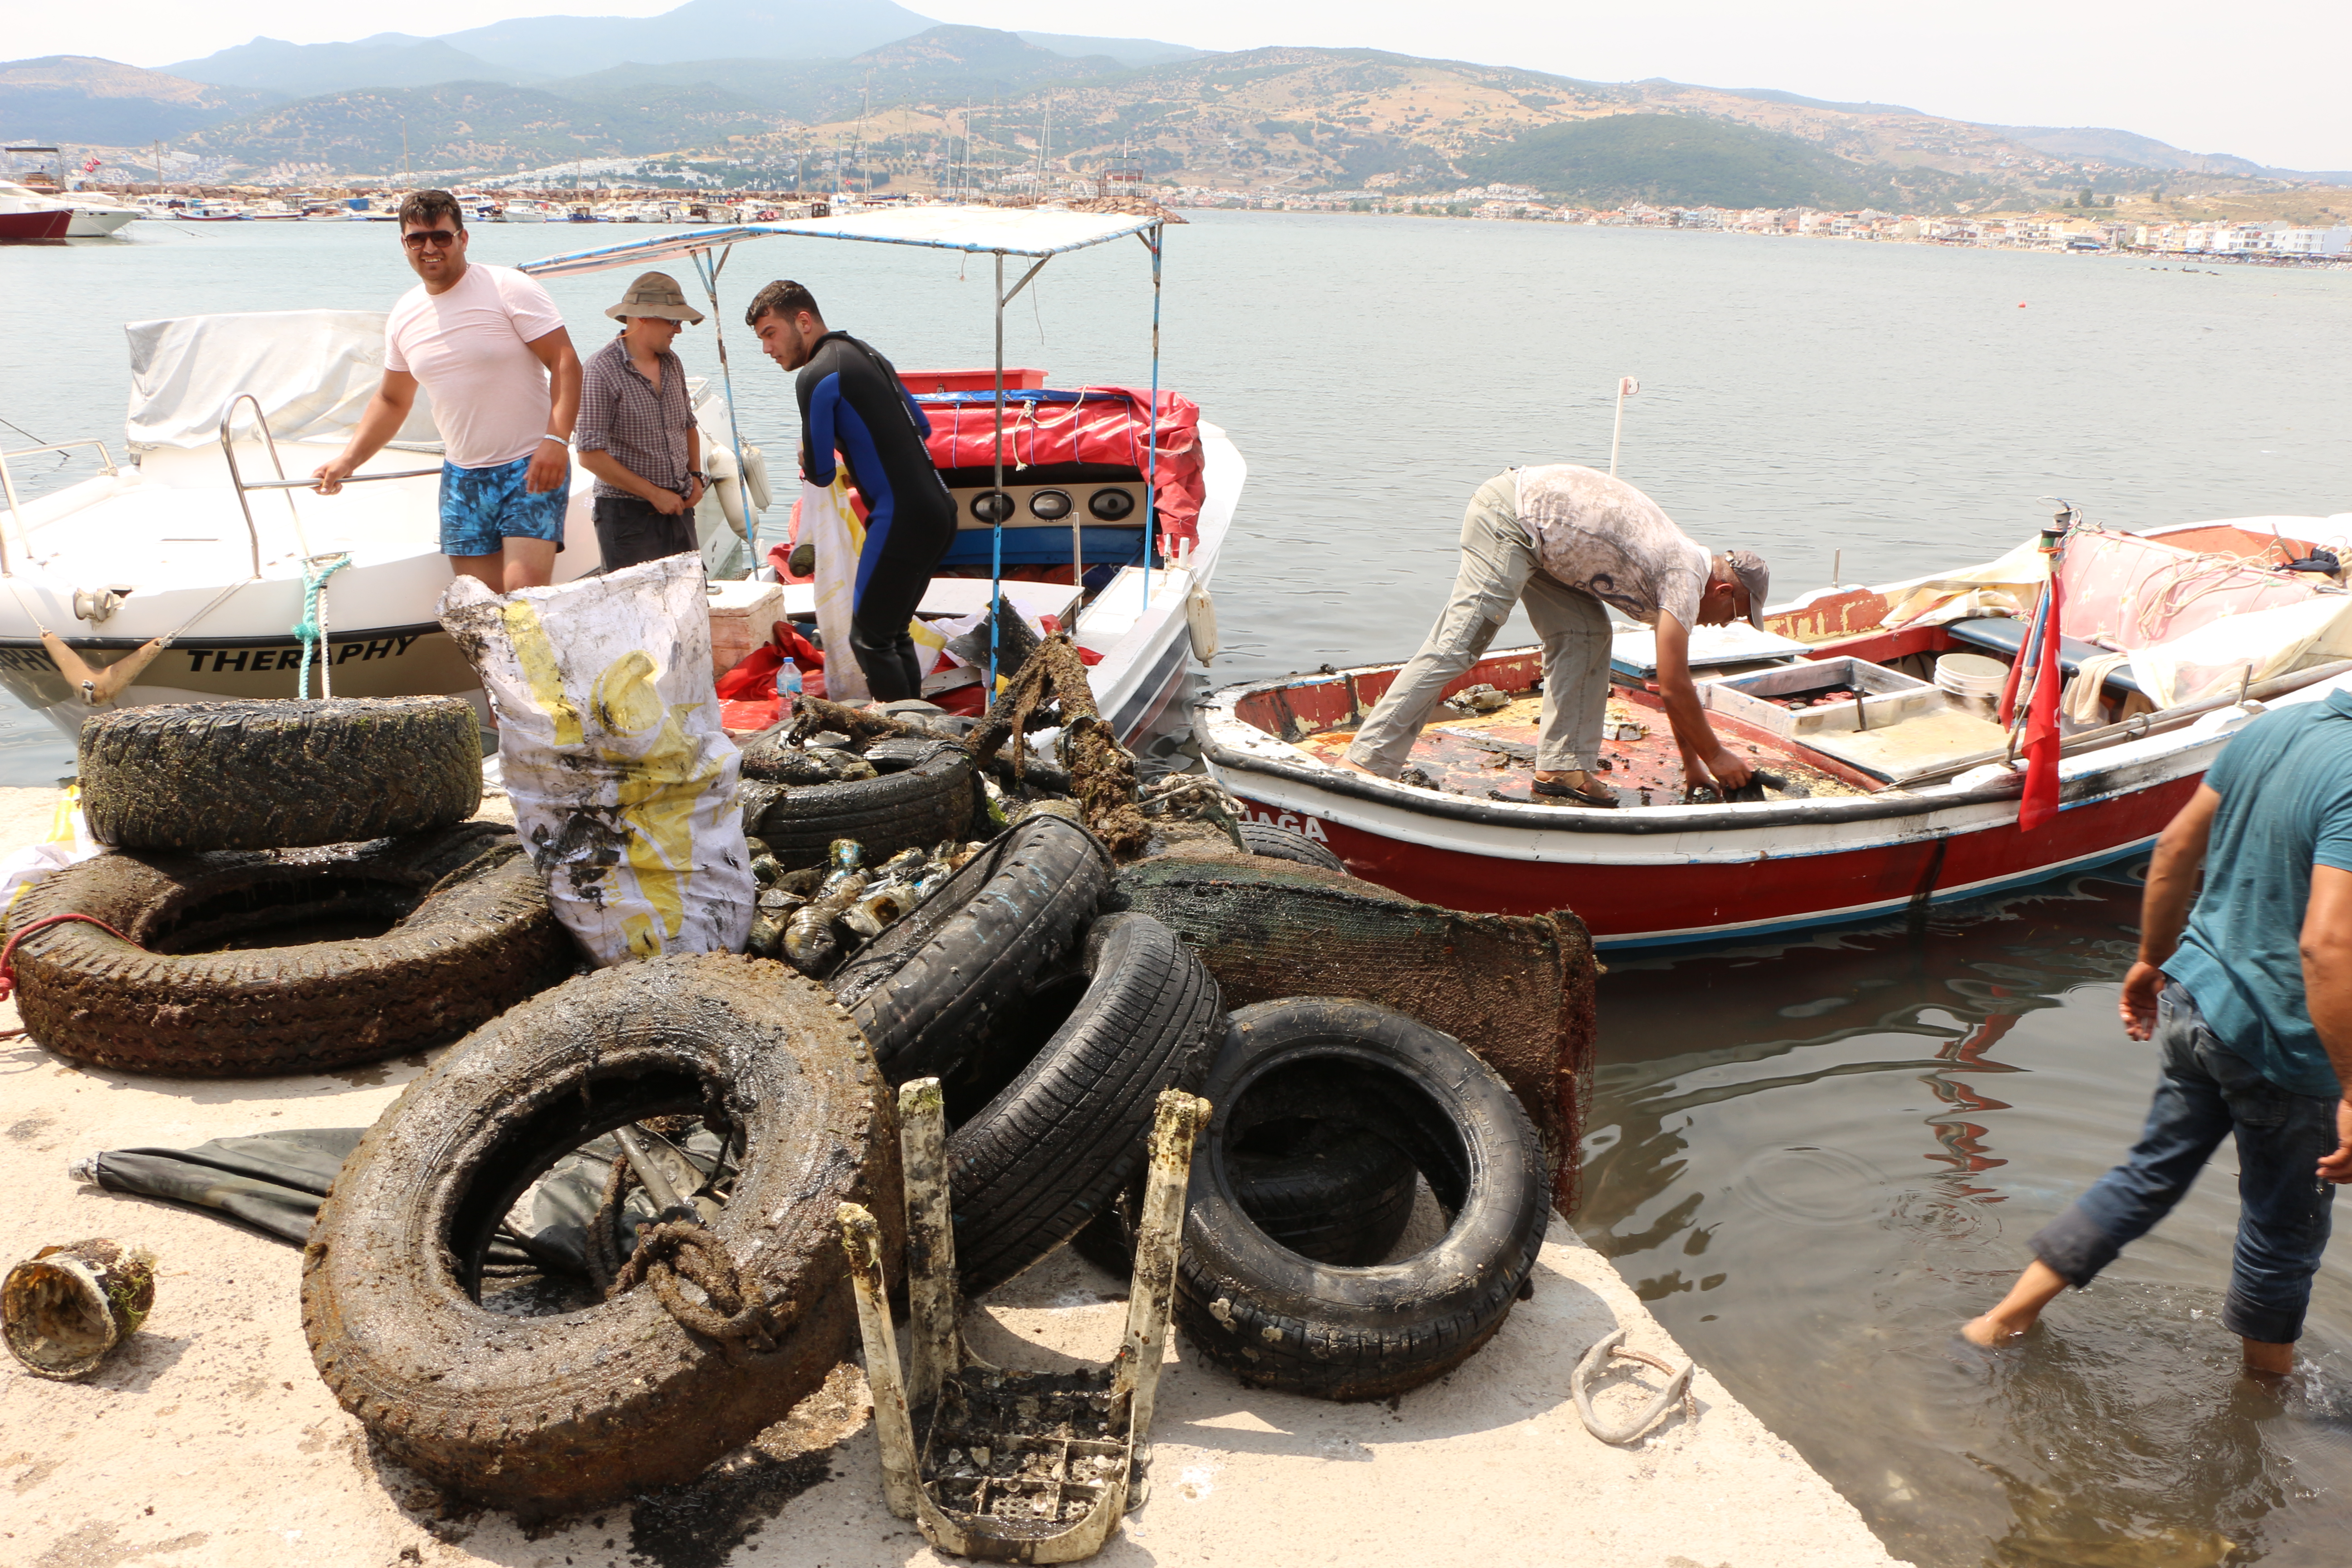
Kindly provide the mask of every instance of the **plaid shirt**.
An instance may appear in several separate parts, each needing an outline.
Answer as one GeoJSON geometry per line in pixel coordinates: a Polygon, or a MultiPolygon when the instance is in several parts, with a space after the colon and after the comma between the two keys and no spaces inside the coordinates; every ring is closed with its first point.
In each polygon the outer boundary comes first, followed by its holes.
{"type": "MultiPolygon", "coordinates": [[[[628,470],[653,485],[684,495],[688,492],[688,437],[695,423],[681,361],[673,351],[660,355],[661,381],[659,390],[631,363],[625,342],[617,336],[584,360],[582,397],[573,439],[577,450],[606,450],[628,470]]],[[[599,497],[624,497],[631,493],[598,479],[593,492],[599,497]]]]}

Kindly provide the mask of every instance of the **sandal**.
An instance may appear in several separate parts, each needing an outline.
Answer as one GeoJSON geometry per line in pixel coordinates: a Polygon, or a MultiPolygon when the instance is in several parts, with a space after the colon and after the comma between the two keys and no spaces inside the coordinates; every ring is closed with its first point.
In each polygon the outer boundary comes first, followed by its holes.
{"type": "Polygon", "coordinates": [[[1538,779],[1531,782],[1530,787],[1533,796],[1549,798],[1565,804],[1594,808],[1616,809],[1620,804],[1613,792],[1604,789],[1595,793],[1563,783],[1538,779]]]}

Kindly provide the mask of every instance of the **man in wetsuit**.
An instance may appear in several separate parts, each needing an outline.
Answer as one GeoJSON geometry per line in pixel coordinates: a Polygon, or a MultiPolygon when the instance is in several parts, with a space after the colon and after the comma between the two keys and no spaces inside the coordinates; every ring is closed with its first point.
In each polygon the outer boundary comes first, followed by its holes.
{"type": "Polygon", "coordinates": [[[928,420],[884,355],[848,333],[828,330],[809,290],[795,281],[777,280],[761,289],[746,311],[746,322],[781,368],[797,372],[796,393],[803,430],[801,463],[803,478],[819,485],[831,483],[837,450],[867,508],[865,536],[854,582],[851,647],[876,702],[919,698],[921,677],[909,624],[957,531],[955,502],[927,453],[928,420]]]}

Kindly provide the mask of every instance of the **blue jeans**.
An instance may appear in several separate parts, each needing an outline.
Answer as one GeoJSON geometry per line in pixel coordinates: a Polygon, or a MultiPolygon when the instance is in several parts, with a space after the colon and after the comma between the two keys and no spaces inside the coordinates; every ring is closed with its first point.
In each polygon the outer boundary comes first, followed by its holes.
{"type": "Polygon", "coordinates": [[[2036,1256],[2074,1287],[2084,1288],[2131,1242],[2150,1229],[2180,1201],[2223,1138],[2234,1134],[2239,1153],[2241,1216],[2223,1321],[2231,1331],[2255,1342],[2289,1344],[2300,1337],[2315,1273],[2329,1237],[2335,1186],[2315,1174],[2317,1162],[2336,1148],[2336,1100],[2294,1093],[2273,1085],[2214,1036],[2184,987],[2168,982],[2160,994],[2155,1042],[2161,1055],[2162,1075],[2141,1140],[2123,1163],[2101,1177],[2068,1211],[2038,1232],[2030,1244],[2036,1256]]]}

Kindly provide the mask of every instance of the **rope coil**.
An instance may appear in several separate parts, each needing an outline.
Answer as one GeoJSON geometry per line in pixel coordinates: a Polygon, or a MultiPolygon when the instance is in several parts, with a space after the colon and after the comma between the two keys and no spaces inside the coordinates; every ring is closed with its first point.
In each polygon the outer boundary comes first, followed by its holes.
{"type": "Polygon", "coordinates": [[[597,1212],[587,1229],[591,1275],[609,1300],[649,1281],[663,1307],[685,1328],[718,1342],[730,1359],[739,1359],[749,1351],[772,1351],[774,1323],[766,1302],[748,1296],[742,1279],[719,1237],[698,1221],[673,1218],[640,1227],[627,1260],[619,1258],[619,1226],[627,1192],[639,1183],[627,1159],[615,1154],[597,1212]],[[709,1304],[694,1302],[678,1288],[681,1279],[701,1289],[709,1304]]]}

